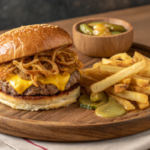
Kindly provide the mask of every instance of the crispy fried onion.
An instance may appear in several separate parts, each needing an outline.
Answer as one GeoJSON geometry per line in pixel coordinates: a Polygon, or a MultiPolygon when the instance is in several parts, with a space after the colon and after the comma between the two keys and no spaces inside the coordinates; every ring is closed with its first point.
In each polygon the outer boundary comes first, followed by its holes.
{"type": "Polygon", "coordinates": [[[11,73],[15,73],[16,74],[21,78],[27,80],[31,80],[34,85],[38,87],[37,79],[39,76],[43,76],[47,77],[53,75],[58,75],[59,73],[63,74],[75,72],[73,71],[78,70],[83,67],[83,65],[78,59],[78,57],[76,53],[68,49],[64,49],[64,46],[63,48],[59,48],[52,50],[33,55],[35,56],[26,57],[19,59],[14,60],[10,62],[0,64],[0,80],[6,80],[7,75],[11,73]]]}

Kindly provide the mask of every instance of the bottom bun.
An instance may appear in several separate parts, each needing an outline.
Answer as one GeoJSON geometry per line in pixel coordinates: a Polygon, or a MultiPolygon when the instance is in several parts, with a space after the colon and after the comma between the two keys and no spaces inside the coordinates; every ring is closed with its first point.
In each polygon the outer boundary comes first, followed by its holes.
{"type": "Polygon", "coordinates": [[[50,96],[15,96],[15,97],[10,95],[6,95],[4,92],[0,92],[0,102],[9,106],[13,108],[13,109],[28,110],[32,111],[45,110],[54,109],[62,107],[68,106],[73,103],[76,102],[78,97],[79,97],[80,93],[80,86],[75,86],[75,87],[69,90],[56,95],[50,96]]]}

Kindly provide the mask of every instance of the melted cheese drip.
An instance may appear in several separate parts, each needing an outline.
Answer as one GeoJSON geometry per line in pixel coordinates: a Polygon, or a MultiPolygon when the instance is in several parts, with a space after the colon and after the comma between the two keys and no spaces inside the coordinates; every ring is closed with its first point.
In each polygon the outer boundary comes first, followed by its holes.
{"type": "MultiPolygon", "coordinates": [[[[63,75],[59,74],[55,76],[50,76],[46,78],[45,77],[41,77],[36,80],[40,82],[43,84],[52,84],[56,86],[60,91],[64,91],[65,89],[65,87],[68,81],[69,81],[70,75],[71,74],[63,75]]],[[[9,75],[6,79],[16,91],[20,94],[21,94],[28,88],[32,85],[33,85],[32,81],[31,80],[27,80],[21,79],[18,75],[14,74],[9,74],[9,75]]]]}

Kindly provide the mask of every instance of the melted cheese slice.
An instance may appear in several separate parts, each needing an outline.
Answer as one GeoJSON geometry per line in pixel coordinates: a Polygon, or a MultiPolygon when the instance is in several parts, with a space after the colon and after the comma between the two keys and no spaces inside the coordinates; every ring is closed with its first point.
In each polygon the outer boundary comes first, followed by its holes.
{"type": "MultiPolygon", "coordinates": [[[[55,76],[50,76],[46,78],[45,77],[41,77],[36,80],[40,82],[43,84],[52,84],[56,86],[60,91],[64,91],[65,89],[65,87],[68,81],[69,81],[70,75],[71,74],[63,75],[59,74],[55,76]]],[[[32,85],[33,85],[32,81],[31,80],[27,80],[21,79],[18,75],[14,74],[9,74],[9,75],[6,79],[16,91],[20,94],[21,94],[28,88],[32,85]]]]}

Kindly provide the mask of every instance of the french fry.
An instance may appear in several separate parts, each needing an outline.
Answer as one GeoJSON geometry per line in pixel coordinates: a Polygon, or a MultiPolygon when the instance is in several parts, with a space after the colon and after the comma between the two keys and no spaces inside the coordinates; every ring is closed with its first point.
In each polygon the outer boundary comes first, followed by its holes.
{"type": "Polygon", "coordinates": [[[92,84],[97,82],[98,80],[95,79],[85,75],[84,73],[82,76],[81,74],[80,81],[80,85],[83,86],[88,86],[92,85],[92,84]]]}
{"type": "Polygon", "coordinates": [[[109,59],[103,58],[102,59],[102,64],[108,65],[117,66],[117,65],[118,64],[113,61],[109,59]]]}
{"type": "Polygon", "coordinates": [[[134,64],[134,60],[132,59],[133,60],[129,59],[127,59],[122,61],[120,60],[115,60],[115,62],[117,65],[118,66],[122,67],[126,67],[130,66],[134,64]]]}
{"type": "MultiPolygon", "coordinates": [[[[118,72],[124,69],[124,67],[113,66],[101,64],[100,67],[100,72],[103,74],[110,74],[110,75],[118,72]]],[[[143,79],[145,80],[145,82],[140,84],[143,84],[140,86],[147,86],[147,83],[149,81],[150,82],[150,78],[139,76],[141,75],[134,75],[133,78],[133,80],[136,78],[137,80],[137,78],[140,79],[138,78],[143,79]],[[145,83],[146,85],[143,85],[145,83]],[[147,80],[148,80],[147,82],[146,80],[147,80]]],[[[132,78],[128,78],[124,79],[118,83],[120,83],[129,84],[131,81],[131,79],[132,78]]],[[[132,80],[133,84],[134,82],[134,80],[133,82],[132,80]]]]}
{"type": "Polygon", "coordinates": [[[131,80],[130,84],[135,85],[142,87],[148,86],[149,84],[149,80],[144,79],[140,77],[134,76],[130,78],[132,79],[131,80]]]}
{"type": "MultiPolygon", "coordinates": [[[[93,68],[84,69],[82,70],[86,75],[96,79],[99,80],[101,80],[105,78],[109,75],[116,73],[122,70],[123,68],[124,70],[124,67],[112,66],[108,65],[100,64],[99,68],[95,66],[95,69],[93,68]],[[99,69],[100,71],[102,73],[99,73],[99,69]]],[[[126,78],[119,82],[119,83],[128,84],[130,83],[131,79],[129,76],[128,78],[126,78]]]]}
{"type": "Polygon", "coordinates": [[[147,65],[146,64],[146,68],[139,72],[139,75],[142,76],[146,77],[150,77],[150,59],[141,54],[137,52],[135,52],[133,57],[136,61],[137,62],[142,61],[140,60],[145,60],[147,65]]]}
{"type": "Polygon", "coordinates": [[[135,52],[133,58],[136,62],[138,62],[142,60],[145,60],[148,65],[150,65],[150,59],[147,57],[138,52],[135,52]]]}
{"type": "Polygon", "coordinates": [[[132,59],[128,59],[121,61],[123,60],[112,60],[104,58],[102,60],[102,64],[105,64],[114,66],[127,67],[133,64],[134,64],[134,60],[132,59]]]}
{"type": "Polygon", "coordinates": [[[102,74],[98,74],[94,72],[88,72],[86,75],[99,81],[105,79],[107,76],[108,78],[108,75],[102,74]]]}
{"type": "Polygon", "coordinates": [[[131,102],[127,100],[114,95],[107,93],[110,97],[111,97],[116,101],[122,105],[124,106],[124,108],[128,111],[136,109],[135,108],[135,107],[131,102]]]}
{"type": "Polygon", "coordinates": [[[112,60],[119,60],[117,59],[124,60],[128,59],[132,60],[133,58],[126,53],[120,53],[115,55],[114,55],[109,59],[112,60]]]}
{"type": "Polygon", "coordinates": [[[120,81],[119,83],[128,84],[130,84],[131,80],[131,78],[129,77],[127,78],[126,78],[120,81]]]}
{"type": "Polygon", "coordinates": [[[101,64],[100,67],[100,72],[103,74],[113,74],[118,72],[124,69],[124,67],[113,66],[104,64],[101,64]]]}
{"type": "Polygon", "coordinates": [[[145,64],[146,66],[144,59],[143,61],[135,63],[135,64],[120,71],[115,74],[112,75],[108,77],[103,80],[102,80],[91,85],[91,89],[93,93],[96,93],[102,91],[115,84],[119,82],[125,78],[126,78],[133,75],[134,74],[138,73],[140,71],[145,68],[145,64]]]}
{"type": "Polygon", "coordinates": [[[82,72],[88,76],[97,80],[101,80],[107,77],[108,75],[101,74],[100,71],[100,67],[97,67],[93,68],[83,69],[82,72]]]}
{"type": "MultiPolygon", "coordinates": [[[[130,83],[130,81],[133,81],[131,82],[131,84],[141,86],[147,86],[149,84],[150,80],[150,78],[143,77],[138,75],[135,75],[132,77],[132,80],[131,79],[131,78],[123,79],[123,81],[121,81],[121,83],[128,84],[130,83]]],[[[113,74],[120,71],[121,70],[125,68],[123,67],[113,66],[101,64],[100,69],[101,73],[106,74],[113,74]]]]}
{"type": "Polygon", "coordinates": [[[111,87],[105,90],[105,91],[116,96],[126,99],[133,101],[139,102],[140,103],[144,103],[144,104],[148,103],[148,95],[141,93],[131,91],[127,90],[124,90],[124,91],[120,93],[116,93],[115,94],[114,89],[115,88],[111,87]]]}
{"type": "MultiPolygon", "coordinates": [[[[88,76],[98,80],[101,80],[107,77],[109,76],[107,75],[110,75],[120,71],[123,69],[124,69],[124,67],[112,66],[108,65],[100,64],[100,67],[98,67],[85,69],[81,70],[88,76]]],[[[126,78],[119,82],[119,83],[128,84],[130,83],[131,79],[132,78],[127,77],[129,78],[126,78]]]]}
{"type": "Polygon", "coordinates": [[[142,77],[142,76],[136,74],[136,75],[133,76],[143,79],[148,80],[150,84],[150,82],[150,78],[146,77],[142,77]]]}
{"type": "Polygon", "coordinates": [[[137,104],[140,109],[144,109],[148,107],[149,105],[149,100],[148,102],[144,104],[142,103],[138,103],[137,101],[137,104]]]}
{"type": "Polygon", "coordinates": [[[98,75],[100,72],[100,70],[99,65],[98,67],[92,68],[83,69],[82,72],[86,74],[90,72],[90,73],[93,72],[97,73],[98,75]]]}
{"type": "Polygon", "coordinates": [[[114,55],[110,59],[102,58],[102,61],[100,62],[95,63],[92,68],[82,70],[83,74],[81,76],[81,85],[83,85],[86,92],[91,93],[97,93],[103,91],[104,91],[112,98],[119,103],[124,106],[125,109],[129,111],[132,110],[136,109],[137,106],[141,109],[145,109],[145,108],[149,107],[148,95],[150,95],[150,59],[141,54],[137,52],[136,51],[133,58],[126,53],[122,53],[114,55]],[[129,102],[131,101],[135,101],[134,103],[129,102]],[[135,102],[138,104],[134,106],[135,102]]]}
{"type": "Polygon", "coordinates": [[[150,86],[142,87],[130,85],[129,88],[130,89],[133,91],[134,91],[142,93],[149,95],[150,95],[150,86]]]}
{"type": "Polygon", "coordinates": [[[147,68],[139,72],[139,75],[145,77],[149,77],[150,79],[150,67],[145,67],[147,68]]]}
{"type": "Polygon", "coordinates": [[[102,63],[103,62],[98,62],[94,64],[93,63],[93,68],[99,67],[102,63]]]}
{"type": "Polygon", "coordinates": [[[114,92],[116,93],[120,93],[127,89],[129,85],[130,84],[118,84],[114,85],[114,92]]]}
{"type": "Polygon", "coordinates": [[[148,77],[144,77],[136,74],[136,75],[133,76],[136,77],[143,79],[148,80],[150,84],[150,78],[148,77]]]}

